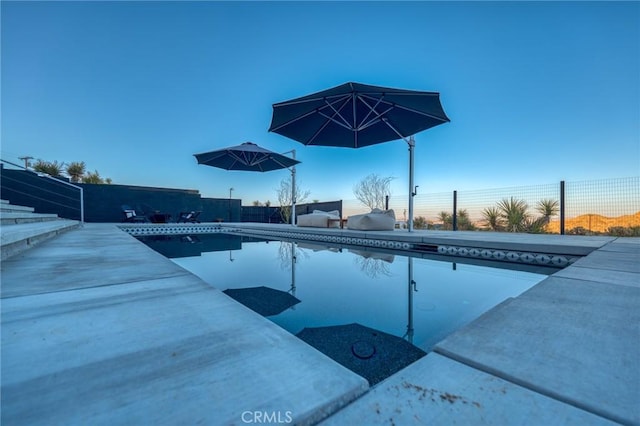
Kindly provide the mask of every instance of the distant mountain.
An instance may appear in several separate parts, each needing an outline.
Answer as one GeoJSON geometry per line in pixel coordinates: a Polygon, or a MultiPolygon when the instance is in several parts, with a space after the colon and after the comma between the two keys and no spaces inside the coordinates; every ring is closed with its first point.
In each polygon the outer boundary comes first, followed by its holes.
{"type": "MultiPolygon", "coordinates": [[[[581,227],[592,232],[606,232],[608,228],[617,226],[624,227],[633,227],[640,226],[640,211],[634,214],[615,217],[607,217],[595,214],[585,214],[573,218],[565,219],[565,231],[568,231],[574,228],[581,227]]],[[[559,233],[560,228],[560,224],[559,220],[554,220],[549,223],[546,228],[548,232],[559,233]]]]}

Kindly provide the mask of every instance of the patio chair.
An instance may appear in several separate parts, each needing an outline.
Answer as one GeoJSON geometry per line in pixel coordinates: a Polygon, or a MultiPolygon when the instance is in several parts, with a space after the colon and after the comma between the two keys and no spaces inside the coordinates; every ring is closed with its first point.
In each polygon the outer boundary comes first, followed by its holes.
{"type": "Polygon", "coordinates": [[[199,219],[198,218],[201,213],[201,211],[187,211],[189,212],[182,211],[184,212],[180,212],[176,221],[178,223],[200,223],[199,219]]]}
{"type": "Polygon", "coordinates": [[[135,209],[134,209],[128,205],[121,205],[121,209],[123,213],[123,218],[122,222],[136,223],[149,222],[145,215],[138,215],[135,209]]]}
{"type": "Polygon", "coordinates": [[[297,226],[302,227],[340,228],[341,226],[341,220],[340,213],[336,210],[328,212],[317,210],[315,210],[311,213],[297,216],[297,226]]]}
{"type": "Polygon", "coordinates": [[[393,210],[389,210],[373,209],[370,213],[357,215],[349,216],[347,222],[347,228],[355,230],[395,230],[395,214],[393,210]]]}

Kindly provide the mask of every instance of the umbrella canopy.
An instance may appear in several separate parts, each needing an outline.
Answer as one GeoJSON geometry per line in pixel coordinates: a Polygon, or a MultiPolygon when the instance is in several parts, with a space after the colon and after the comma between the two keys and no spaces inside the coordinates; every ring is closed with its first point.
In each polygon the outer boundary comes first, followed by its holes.
{"type": "Polygon", "coordinates": [[[275,132],[306,145],[315,145],[358,148],[399,139],[405,139],[409,145],[410,156],[409,209],[409,230],[412,231],[413,198],[415,191],[413,183],[413,151],[414,145],[413,134],[450,121],[443,109],[437,92],[429,92],[398,89],[367,85],[350,82],[330,89],[287,101],[274,104],[272,122],[269,131],[275,132]]]}
{"type": "Polygon", "coordinates": [[[198,163],[228,170],[254,171],[263,172],[287,168],[290,170],[292,177],[292,206],[291,223],[295,225],[295,206],[296,202],[295,195],[295,173],[296,175],[295,165],[301,163],[295,159],[295,150],[292,151],[293,158],[263,148],[251,142],[245,142],[240,145],[198,154],[194,154],[198,163]]]}
{"type": "Polygon", "coordinates": [[[228,170],[256,171],[263,172],[292,167],[301,162],[282,154],[276,153],[261,147],[251,142],[245,142],[240,145],[198,154],[194,154],[198,163],[228,170]]]}
{"type": "Polygon", "coordinates": [[[401,338],[356,323],[352,324],[314,328],[306,328],[296,335],[297,337],[319,350],[347,368],[367,379],[370,385],[374,385],[425,355],[425,352],[401,338]]]}
{"type": "Polygon", "coordinates": [[[263,286],[245,288],[224,290],[224,293],[256,312],[266,317],[277,315],[301,301],[287,292],[263,286]]]}

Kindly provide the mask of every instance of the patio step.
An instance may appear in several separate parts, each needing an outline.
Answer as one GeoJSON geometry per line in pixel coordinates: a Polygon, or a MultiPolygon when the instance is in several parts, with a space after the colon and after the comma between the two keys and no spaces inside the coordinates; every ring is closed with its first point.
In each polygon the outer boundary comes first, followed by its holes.
{"type": "Polygon", "coordinates": [[[0,225],[11,225],[29,223],[57,220],[60,218],[55,214],[43,214],[28,212],[14,212],[0,211],[0,225]]]}
{"type": "Polygon", "coordinates": [[[57,215],[53,214],[34,213],[32,207],[12,205],[7,200],[1,200],[0,205],[0,259],[3,261],[63,232],[77,228],[81,223],[75,220],[61,219],[57,215]]]}
{"type": "Polygon", "coordinates": [[[31,207],[23,206],[10,204],[10,202],[6,200],[0,200],[0,212],[23,213],[33,213],[35,208],[31,207]]]}

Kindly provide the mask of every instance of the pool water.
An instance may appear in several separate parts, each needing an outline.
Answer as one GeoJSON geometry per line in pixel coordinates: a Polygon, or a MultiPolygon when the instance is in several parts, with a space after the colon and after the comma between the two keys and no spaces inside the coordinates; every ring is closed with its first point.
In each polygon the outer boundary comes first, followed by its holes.
{"type": "Polygon", "coordinates": [[[139,237],[148,245],[171,258],[175,263],[198,276],[213,287],[222,290],[263,286],[288,292],[301,301],[278,314],[267,317],[272,321],[293,334],[298,334],[306,327],[319,327],[357,323],[404,339],[428,353],[436,343],[506,299],[517,296],[545,278],[542,274],[411,257],[389,253],[379,253],[351,247],[335,247],[298,242],[265,240],[223,233],[209,235],[158,237],[139,237]]]}

